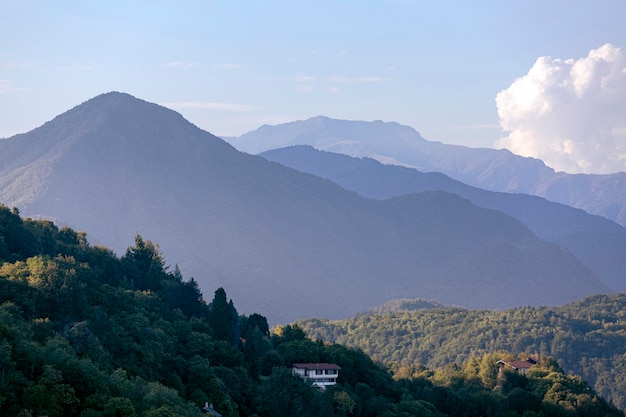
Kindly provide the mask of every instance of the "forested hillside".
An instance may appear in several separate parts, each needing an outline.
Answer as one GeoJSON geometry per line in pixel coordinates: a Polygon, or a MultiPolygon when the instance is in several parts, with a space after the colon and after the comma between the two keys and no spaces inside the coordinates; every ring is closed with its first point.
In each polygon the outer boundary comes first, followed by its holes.
{"type": "Polygon", "coordinates": [[[477,357],[460,366],[449,366],[437,372],[420,367],[393,376],[360,351],[335,344],[326,344],[306,338],[303,330],[296,325],[280,327],[270,334],[266,318],[257,313],[242,317],[221,287],[216,290],[210,304],[205,301],[194,280],[184,280],[177,268],[170,271],[158,246],[138,235],[123,256],[117,257],[107,248],[90,246],[83,233],[48,222],[21,218],[17,210],[0,205],[0,416],[38,417],[76,416],[85,417],[134,416],[148,417],[199,416],[206,401],[223,416],[387,416],[623,416],[622,412],[607,404],[579,377],[564,375],[554,361],[546,357],[525,376],[508,371],[498,376],[495,363],[497,355],[477,357]],[[288,366],[295,362],[331,362],[341,367],[337,385],[321,391],[292,374],[288,366]]]}
{"type": "MultiPolygon", "coordinates": [[[[536,353],[555,357],[564,370],[583,376],[600,393],[622,409],[626,409],[626,292],[611,296],[597,295],[559,308],[531,307],[518,308],[505,311],[476,311],[454,308],[423,309],[433,307],[424,302],[412,302],[396,303],[397,306],[417,306],[422,309],[389,312],[389,306],[378,310],[384,313],[367,313],[342,321],[310,319],[299,323],[310,337],[361,349],[376,360],[399,368],[421,366],[438,369],[453,363],[459,364],[471,358],[499,351],[536,353]]],[[[519,291],[532,291],[520,287],[519,291]]]]}

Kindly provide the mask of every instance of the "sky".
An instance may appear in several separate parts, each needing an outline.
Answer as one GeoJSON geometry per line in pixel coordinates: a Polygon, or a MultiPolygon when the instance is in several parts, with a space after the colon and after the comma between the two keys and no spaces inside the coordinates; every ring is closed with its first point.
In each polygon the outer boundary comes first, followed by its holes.
{"type": "Polygon", "coordinates": [[[278,124],[322,115],[338,119],[393,121],[413,127],[429,140],[475,147],[505,147],[520,155],[538,157],[556,169],[571,172],[604,173],[626,171],[626,0],[566,0],[446,1],[442,0],[332,1],[244,1],[180,0],[174,1],[0,0],[0,138],[26,132],[79,104],[104,92],[119,91],[174,109],[196,125],[218,136],[237,136],[266,124],[278,124]]]}

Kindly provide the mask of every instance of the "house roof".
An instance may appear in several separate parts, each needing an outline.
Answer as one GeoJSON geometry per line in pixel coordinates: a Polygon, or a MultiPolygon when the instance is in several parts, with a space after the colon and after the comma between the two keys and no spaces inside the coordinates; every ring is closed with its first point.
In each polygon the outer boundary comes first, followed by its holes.
{"type": "Polygon", "coordinates": [[[497,362],[511,367],[514,369],[527,369],[534,365],[538,364],[537,363],[536,361],[530,358],[526,360],[507,361],[501,360],[497,362]]]}
{"type": "Polygon", "coordinates": [[[523,360],[519,360],[517,361],[509,362],[508,364],[513,367],[517,369],[526,369],[531,367],[531,366],[535,364],[530,362],[530,361],[523,360]]]}
{"type": "Polygon", "coordinates": [[[341,367],[335,364],[325,363],[294,363],[293,362],[292,367],[300,369],[315,370],[339,370],[342,368],[341,367]]]}

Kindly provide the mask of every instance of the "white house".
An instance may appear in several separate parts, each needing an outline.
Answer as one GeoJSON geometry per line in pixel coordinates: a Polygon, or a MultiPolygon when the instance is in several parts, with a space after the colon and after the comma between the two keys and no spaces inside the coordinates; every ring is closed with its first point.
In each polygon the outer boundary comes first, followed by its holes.
{"type": "Polygon", "coordinates": [[[311,381],[316,386],[322,389],[328,386],[335,385],[341,367],[335,364],[323,363],[296,363],[292,364],[292,373],[306,380],[311,381]]]}

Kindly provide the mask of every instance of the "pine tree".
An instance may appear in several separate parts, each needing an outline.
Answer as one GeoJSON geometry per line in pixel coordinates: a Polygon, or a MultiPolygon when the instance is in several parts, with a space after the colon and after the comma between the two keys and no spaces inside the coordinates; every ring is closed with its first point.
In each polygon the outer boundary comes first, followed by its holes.
{"type": "Polygon", "coordinates": [[[215,291],[213,300],[210,305],[209,319],[209,323],[214,333],[216,339],[232,343],[233,336],[232,315],[232,310],[227,298],[225,290],[221,287],[215,291]]]}

